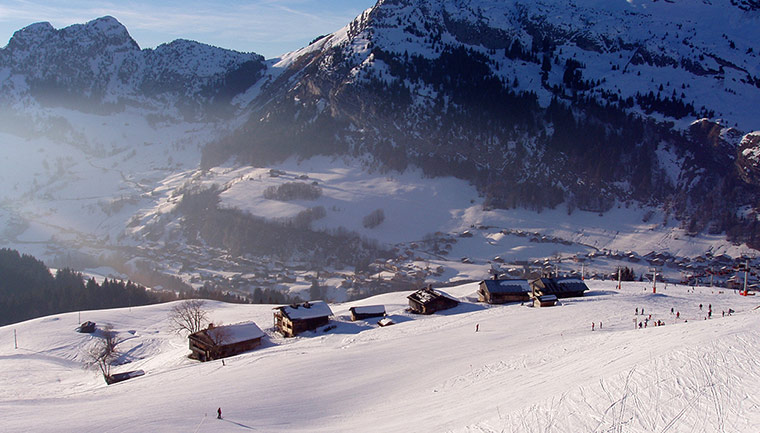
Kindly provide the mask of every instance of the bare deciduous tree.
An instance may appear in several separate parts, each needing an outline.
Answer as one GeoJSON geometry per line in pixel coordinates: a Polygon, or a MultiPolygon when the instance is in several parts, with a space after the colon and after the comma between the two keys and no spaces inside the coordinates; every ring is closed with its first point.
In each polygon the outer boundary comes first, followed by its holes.
{"type": "Polygon", "coordinates": [[[106,325],[100,333],[101,338],[94,343],[89,349],[86,355],[88,359],[88,364],[92,366],[97,366],[108,384],[110,380],[110,374],[112,363],[117,357],[116,347],[121,341],[111,325],[106,325]]]}
{"type": "Polygon", "coordinates": [[[216,345],[223,345],[231,336],[228,328],[224,327],[220,321],[213,326],[209,324],[209,330],[208,328],[207,334],[212,341],[216,345]]]}
{"type": "Polygon", "coordinates": [[[205,301],[198,299],[190,299],[181,302],[173,306],[169,317],[174,331],[179,333],[182,332],[194,333],[204,329],[208,322],[208,313],[205,307],[205,301]]]}

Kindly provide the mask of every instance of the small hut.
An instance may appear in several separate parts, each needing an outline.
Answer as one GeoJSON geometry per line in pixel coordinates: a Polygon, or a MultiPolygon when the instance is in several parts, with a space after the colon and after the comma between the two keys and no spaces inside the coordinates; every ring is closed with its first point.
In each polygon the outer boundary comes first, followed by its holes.
{"type": "Polygon", "coordinates": [[[538,296],[553,294],[558,298],[580,297],[584,296],[584,292],[589,289],[582,280],[575,278],[556,279],[552,278],[540,278],[530,282],[531,290],[531,297],[535,299],[538,296]]]}
{"type": "Polygon", "coordinates": [[[91,321],[85,321],[78,326],[76,330],[81,333],[94,333],[96,328],[96,323],[91,321]]]}
{"type": "Polygon", "coordinates": [[[302,332],[315,330],[319,327],[327,324],[332,313],[328,305],[323,301],[313,301],[295,305],[276,307],[274,314],[274,324],[277,330],[285,337],[293,337],[302,332]]]}
{"type": "Polygon", "coordinates": [[[383,327],[389,326],[394,324],[396,322],[393,322],[390,318],[386,317],[384,317],[378,321],[378,326],[383,327]]]}
{"type": "Polygon", "coordinates": [[[459,304],[459,301],[440,291],[434,290],[429,287],[417,291],[408,296],[409,304],[411,311],[420,314],[432,314],[439,311],[455,307],[459,304]]]}
{"type": "Polygon", "coordinates": [[[541,295],[533,298],[533,307],[546,307],[555,306],[558,300],[557,296],[553,295],[541,295]]]}
{"type": "Polygon", "coordinates": [[[211,325],[206,329],[194,333],[189,335],[189,347],[192,352],[190,357],[202,361],[206,361],[228,357],[251,350],[261,344],[264,333],[254,322],[245,322],[241,323],[215,327],[211,325]]]}
{"type": "Polygon", "coordinates": [[[530,297],[531,288],[527,280],[521,279],[492,279],[482,281],[479,286],[478,291],[478,301],[482,302],[486,302],[490,304],[498,304],[510,302],[519,302],[528,301],[530,297]]]}
{"type": "Polygon", "coordinates": [[[385,309],[383,305],[373,305],[369,306],[365,306],[351,307],[349,310],[351,314],[351,320],[354,321],[361,320],[369,318],[377,317],[381,317],[385,315],[385,309]]]}

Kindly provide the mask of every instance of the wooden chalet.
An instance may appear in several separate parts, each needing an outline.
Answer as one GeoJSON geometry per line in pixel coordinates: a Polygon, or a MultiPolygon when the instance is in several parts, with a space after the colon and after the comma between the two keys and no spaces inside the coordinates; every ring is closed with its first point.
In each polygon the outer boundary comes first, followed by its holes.
{"type": "Polygon", "coordinates": [[[459,304],[459,301],[441,292],[428,287],[417,291],[408,296],[409,304],[411,311],[420,314],[432,314],[439,311],[455,307],[459,304]]]}
{"type": "Polygon", "coordinates": [[[482,281],[479,285],[478,292],[478,301],[493,304],[498,304],[510,302],[519,302],[528,301],[530,298],[531,287],[527,280],[521,279],[491,279],[482,281]]]}
{"type": "Polygon", "coordinates": [[[551,294],[549,295],[542,295],[538,296],[533,299],[533,307],[546,307],[555,306],[558,300],[556,295],[551,294]]]}
{"type": "Polygon", "coordinates": [[[202,361],[206,361],[224,358],[248,351],[260,345],[261,341],[264,336],[264,332],[253,322],[245,322],[236,324],[215,327],[211,325],[206,329],[194,333],[189,335],[189,347],[192,352],[190,357],[202,361]]]}
{"type": "Polygon", "coordinates": [[[354,321],[361,320],[369,318],[378,317],[382,317],[386,315],[385,309],[383,305],[373,305],[369,306],[365,306],[351,307],[349,310],[351,314],[351,320],[354,321]]]}
{"type": "Polygon", "coordinates": [[[560,279],[550,278],[540,278],[530,282],[531,290],[531,298],[535,299],[537,297],[545,295],[554,295],[558,298],[580,297],[584,296],[584,292],[589,289],[582,280],[575,278],[564,278],[560,279]]]}
{"type": "Polygon", "coordinates": [[[277,330],[285,337],[292,337],[303,332],[316,330],[319,327],[328,324],[332,312],[328,305],[323,301],[313,301],[300,304],[278,307],[274,308],[274,324],[277,330]]]}

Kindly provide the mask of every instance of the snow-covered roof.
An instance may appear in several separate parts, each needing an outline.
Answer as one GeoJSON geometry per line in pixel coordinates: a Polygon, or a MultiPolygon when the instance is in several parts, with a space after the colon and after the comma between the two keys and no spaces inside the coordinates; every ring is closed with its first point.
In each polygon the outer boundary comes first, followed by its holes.
{"type": "Polygon", "coordinates": [[[527,280],[521,279],[512,280],[506,279],[500,280],[485,280],[483,281],[487,289],[491,293],[527,293],[531,291],[530,285],[527,280]]]}
{"type": "Polygon", "coordinates": [[[277,308],[287,317],[292,320],[302,320],[328,316],[332,315],[332,312],[328,305],[323,301],[311,301],[300,304],[296,304],[292,306],[283,306],[277,308]]]}
{"type": "Polygon", "coordinates": [[[384,305],[371,305],[369,306],[363,306],[351,307],[350,310],[357,314],[385,314],[385,309],[384,305]]]}
{"type": "Polygon", "coordinates": [[[264,333],[254,322],[250,321],[229,325],[219,326],[206,330],[206,333],[215,341],[219,341],[221,338],[221,344],[233,344],[254,339],[263,337],[264,333]]]}
{"type": "Polygon", "coordinates": [[[423,288],[411,294],[407,298],[418,302],[422,304],[426,304],[431,301],[437,298],[442,297],[454,301],[458,303],[459,301],[455,298],[442,291],[427,288],[423,288]]]}
{"type": "Polygon", "coordinates": [[[574,278],[570,278],[568,279],[564,279],[556,280],[557,285],[564,290],[570,290],[575,291],[580,290],[584,291],[589,289],[582,280],[574,278]]]}

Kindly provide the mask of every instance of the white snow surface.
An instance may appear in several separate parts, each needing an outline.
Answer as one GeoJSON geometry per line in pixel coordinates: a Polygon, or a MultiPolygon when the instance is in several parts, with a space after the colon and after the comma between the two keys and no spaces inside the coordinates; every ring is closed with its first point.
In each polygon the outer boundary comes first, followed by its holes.
{"type": "MultiPolygon", "coordinates": [[[[419,316],[405,312],[407,292],[391,293],[358,302],[332,305],[335,328],[284,340],[267,327],[263,347],[222,361],[201,363],[188,359],[187,339],[170,331],[168,317],[172,303],[137,308],[81,312],[82,319],[111,324],[124,341],[117,346],[122,356],[115,372],[143,369],[146,375],[107,387],[98,372],[84,369],[84,351],[99,337],[75,332],[77,313],[66,313],[0,327],[0,405],[4,432],[202,431],[331,432],[509,432],[576,432],[607,431],[646,432],[757,432],[760,425],[760,310],[760,299],[707,287],[660,286],[656,295],[646,283],[626,282],[618,292],[615,283],[590,281],[587,297],[561,300],[560,306],[540,309],[514,304],[491,306],[473,303],[477,283],[446,289],[463,303],[441,315],[419,316]],[[383,303],[396,325],[380,329],[373,320],[348,322],[348,307],[383,303]],[[634,329],[634,323],[652,314],[646,329],[634,329]],[[215,420],[216,408],[221,408],[224,420],[215,420]],[[737,312],[730,317],[720,315],[731,307],[737,312]],[[13,347],[14,331],[18,338],[18,350],[13,347]],[[714,318],[705,319],[710,304],[714,318]],[[645,310],[646,315],[634,315],[635,309],[645,310]],[[651,326],[660,319],[666,326],[651,326]]],[[[211,319],[231,323],[250,319],[260,324],[272,323],[272,305],[238,305],[208,302],[211,319]]]]}

